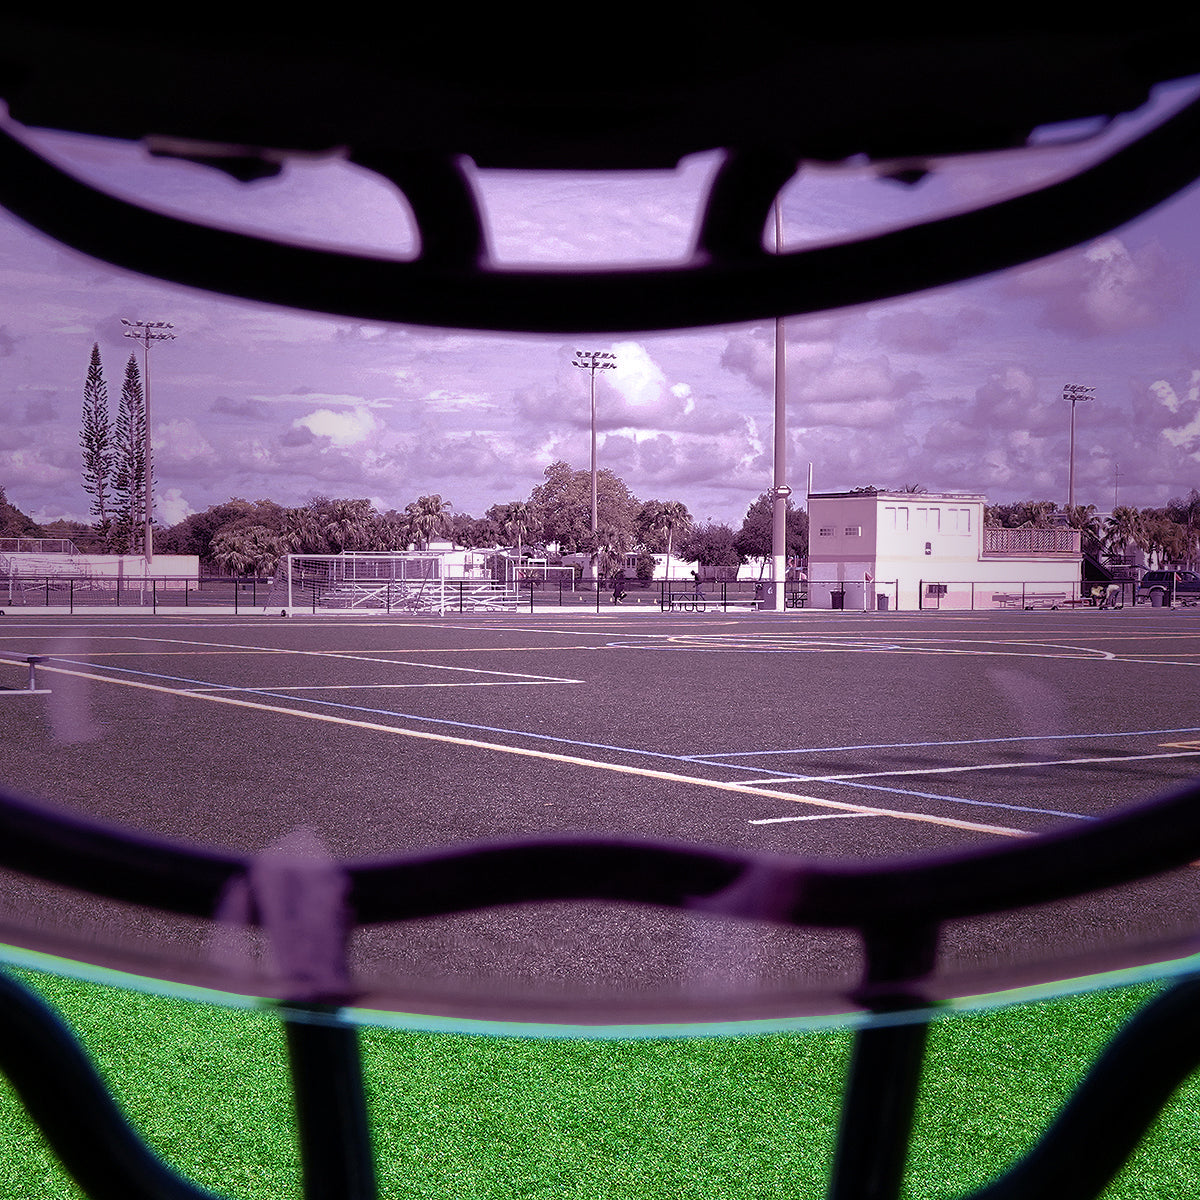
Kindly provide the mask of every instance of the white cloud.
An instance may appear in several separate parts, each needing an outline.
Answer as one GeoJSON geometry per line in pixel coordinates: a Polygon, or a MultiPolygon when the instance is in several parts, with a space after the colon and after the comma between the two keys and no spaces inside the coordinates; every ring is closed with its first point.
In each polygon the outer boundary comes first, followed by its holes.
{"type": "Polygon", "coordinates": [[[612,374],[613,386],[630,407],[644,407],[657,404],[665,392],[670,391],[665,374],[643,345],[635,342],[621,342],[614,345],[613,350],[617,357],[615,369],[612,374]]]}
{"type": "Polygon", "coordinates": [[[1083,252],[1074,251],[1062,254],[1013,274],[1010,285],[1013,294],[1033,297],[1042,304],[1041,322],[1046,328],[1083,337],[1120,334],[1153,325],[1176,307],[1182,294],[1181,270],[1157,242],[1149,242],[1133,250],[1118,236],[1108,236],[1089,245],[1083,252]]]}
{"type": "Polygon", "coordinates": [[[362,405],[347,411],[334,411],[330,409],[320,409],[292,422],[293,429],[306,429],[317,437],[328,438],[334,447],[343,448],[360,444],[372,436],[378,430],[378,424],[373,414],[362,405]]]}
{"type": "Polygon", "coordinates": [[[158,522],[167,526],[175,524],[189,516],[194,511],[178,488],[169,488],[155,496],[155,515],[158,522]]]}

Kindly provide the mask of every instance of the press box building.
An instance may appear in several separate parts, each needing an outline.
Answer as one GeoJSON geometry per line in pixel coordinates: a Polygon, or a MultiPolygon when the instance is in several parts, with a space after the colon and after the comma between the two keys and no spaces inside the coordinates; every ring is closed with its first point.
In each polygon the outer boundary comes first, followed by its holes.
{"type": "Polygon", "coordinates": [[[1080,532],[1073,529],[997,529],[984,526],[985,496],[966,493],[915,493],[868,489],[809,494],[809,607],[850,609],[1013,608],[1057,607],[1079,597],[1081,574],[1080,532]]]}

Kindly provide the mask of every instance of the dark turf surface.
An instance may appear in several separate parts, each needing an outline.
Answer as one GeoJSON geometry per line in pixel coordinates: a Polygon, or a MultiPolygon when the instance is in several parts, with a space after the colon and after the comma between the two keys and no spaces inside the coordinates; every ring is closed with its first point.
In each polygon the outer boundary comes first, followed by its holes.
{"type": "MultiPolygon", "coordinates": [[[[52,694],[0,697],[4,786],[156,834],[257,851],[307,826],[338,856],[371,856],[485,839],[564,832],[617,833],[821,857],[861,858],[932,853],[1074,824],[1191,780],[1200,769],[1200,618],[1187,609],[1063,613],[666,615],[623,613],[472,618],[336,617],[6,617],[0,625],[0,657],[48,654],[38,679],[52,694]]],[[[355,943],[363,975],[509,983],[538,990],[774,987],[801,979],[815,986],[853,971],[858,955],[846,937],[765,930],[738,937],[729,928],[671,914],[580,905],[489,912],[363,933],[355,943]]],[[[977,967],[1192,923],[1198,898],[1192,869],[1121,893],[957,929],[946,939],[947,962],[977,967]]],[[[213,933],[0,876],[9,921],[106,945],[116,939],[202,964],[219,954],[213,933]]],[[[23,688],[26,668],[0,665],[0,687],[23,688]]]]}

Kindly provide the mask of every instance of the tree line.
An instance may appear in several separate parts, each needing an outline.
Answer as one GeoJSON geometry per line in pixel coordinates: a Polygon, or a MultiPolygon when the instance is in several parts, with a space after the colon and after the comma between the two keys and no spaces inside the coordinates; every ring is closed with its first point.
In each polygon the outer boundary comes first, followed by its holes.
{"type": "MultiPolygon", "coordinates": [[[[591,475],[560,461],[549,466],[528,497],[492,505],[480,518],[458,511],[438,494],[420,496],[400,510],[380,511],[367,499],[314,496],[304,505],[288,509],[270,500],[231,499],[164,529],[156,526],[155,545],[160,553],[197,555],[206,567],[237,575],[271,573],[282,555],[424,549],[436,538],[466,549],[510,547],[519,555],[588,555],[606,576],[623,567],[630,552],[638,556],[638,573],[652,571],[651,555],[663,553],[710,568],[734,567],[751,558],[767,559],[771,552],[771,499],[765,492],[750,506],[739,530],[713,521],[698,524],[680,500],[639,500],[616,474],[604,468],[597,473],[596,528],[591,522],[591,475]]],[[[26,519],[20,535],[68,537],[83,551],[131,554],[143,552],[147,469],[145,399],[136,357],[129,355],[116,418],[112,417],[98,343],[94,343],[84,385],[80,438],[83,488],[90,498],[91,525],[66,521],[41,529],[26,519]]],[[[803,557],[807,551],[807,515],[788,502],[788,554],[803,557]]]]}
{"type": "Polygon", "coordinates": [[[1193,487],[1186,496],[1171,498],[1165,506],[1142,508],[1118,505],[1102,521],[1094,505],[1075,506],[1062,511],[1053,501],[1026,501],[990,506],[985,509],[985,522],[990,525],[1009,528],[1047,528],[1065,519],[1068,526],[1081,530],[1084,551],[1113,565],[1127,565],[1136,551],[1140,551],[1150,565],[1159,567],[1169,565],[1195,568],[1200,562],[1200,491],[1193,487]]]}
{"type": "MultiPolygon", "coordinates": [[[[420,496],[400,510],[379,511],[369,500],[315,496],[302,506],[288,509],[269,500],[232,499],[191,516],[157,534],[155,545],[161,553],[196,554],[208,567],[232,574],[269,574],[286,553],[319,554],[364,551],[424,550],[437,539],[465,549],[507,548],[517,555],[550,558],[581,554],[595,559],[604,578],[624,568],[627,554],[638,556],[638,571],[649,577],[655,554],[666,554],[708,568],[729,568],[771,555],[771,498],[766,492],[751,504],[739,529],[718,522],[697,522],[680,500],[639,500],[620,477],[606,468],[597,473],[597,530],[592,534],[590,514],[591,473],[558,461],[546,468],[542,482],[525,498],[492,505],[480,516],[458,511],[439,494],[420,496]]],[[[788,508],[788,554],[803,557],[807,546],[807,515],[802,509],[788,508]]]]}

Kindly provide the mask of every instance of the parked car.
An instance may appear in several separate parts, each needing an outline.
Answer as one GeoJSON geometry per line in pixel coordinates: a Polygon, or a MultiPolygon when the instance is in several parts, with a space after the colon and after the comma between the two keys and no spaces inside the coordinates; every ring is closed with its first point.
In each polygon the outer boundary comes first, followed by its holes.
{"type": "Polygon", "coordinates": [[[1160,603],[1168,604],[1172,603],[1195,604],[1200,601],[1200,575],[1189,571],[1173,571],[1160,570],[1146,572],[1138,583],[1137,600],[1154,602],[1155,593],[1160,597],[1160,603]]]}

